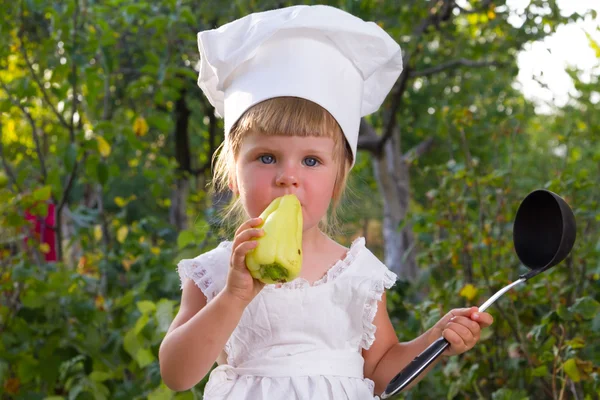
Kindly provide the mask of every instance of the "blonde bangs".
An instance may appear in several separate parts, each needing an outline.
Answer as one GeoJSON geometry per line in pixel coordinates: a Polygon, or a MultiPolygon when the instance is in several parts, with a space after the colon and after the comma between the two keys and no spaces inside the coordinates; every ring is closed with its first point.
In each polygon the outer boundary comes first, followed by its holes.
{"type": "Polygon", "coordinates": [[[315,103],[304,99],[293,97],[279,97],[262,102],[254,106],[243,115],[232,130],[239,135],[250,131],[259,132],[266,135],[295,136],[307,137],[305,136],[329,137],[337,141],[341,136],[341,130],[339,125],[329,112],[315,103]]]}

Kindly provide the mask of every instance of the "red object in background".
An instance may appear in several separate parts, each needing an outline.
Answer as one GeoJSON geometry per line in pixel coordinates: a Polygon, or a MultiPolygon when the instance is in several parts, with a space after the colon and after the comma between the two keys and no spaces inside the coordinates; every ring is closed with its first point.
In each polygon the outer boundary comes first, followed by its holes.
{"type": "MultiPolygon", "coordinates": [[[[26,220],[34,224],[33,229],[36,245],[38,246],[43,243],[48,244],[50,251],[44,255],[46,261],[57,261],[56,248],[56,237],[54,229],[55,225],[55,205],[51,203],[48,203],[47,215],[45,218],[33,215],[26,211],[25,216],[26,220]]],[[[27,237],[25,242],[28,242],[33,238],[27,237]]]]}

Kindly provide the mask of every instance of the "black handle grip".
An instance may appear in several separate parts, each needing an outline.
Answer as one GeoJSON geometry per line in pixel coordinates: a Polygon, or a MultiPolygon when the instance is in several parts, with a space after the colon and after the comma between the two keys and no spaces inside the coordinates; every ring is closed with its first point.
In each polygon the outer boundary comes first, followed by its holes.
{"type": "Polygon", "coordinates": [[[385,392],[382,394],[381,398],[384,399],[399,392],[405,388],[450,346],[449,342],[445,338],[441,337],[433,343],[426,349],[409,363],[405,368],[392,379],[386,388],[385,392]]]}

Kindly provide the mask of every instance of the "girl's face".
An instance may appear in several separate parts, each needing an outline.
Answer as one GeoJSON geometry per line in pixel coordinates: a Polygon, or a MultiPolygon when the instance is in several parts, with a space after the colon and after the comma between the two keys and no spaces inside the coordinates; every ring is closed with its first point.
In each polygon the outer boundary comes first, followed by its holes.
{"type": "Polygon", "coordinates": [[[232,189],[239,194],[241,202],[251,218],[257,217],[275,198],[291,193],[297,196],[302,206],[304,226],[304,231],[314,228],[326,213],[333,194],[337,170],[337,165],[333,158],[334,141],[330,138],[287,136],[266,136],[250,132],[244,139],[236,163],[237,182],[233,183],[232,189]]]}

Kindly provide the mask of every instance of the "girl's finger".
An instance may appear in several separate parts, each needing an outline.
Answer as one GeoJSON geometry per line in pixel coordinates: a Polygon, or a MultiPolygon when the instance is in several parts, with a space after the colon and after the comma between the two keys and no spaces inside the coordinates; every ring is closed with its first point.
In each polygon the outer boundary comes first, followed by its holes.
{"type": "Polygon", "coordinates": [[[236,247],[232,255],[232,268],[240,270],[246,270],[245,258],[247,253],[252,249],[256,247],[257,243],[256,241],[246,241],[236,247]]]}
{"type": "Polygon", "coordinates": [[[239,226],[234,235],[234,237],[236,237],[243,231],[249,228],[259,225],[262,221],[260,217],[255,217],[257,218],[252,218],[246,221],[239,226]]]}
{"type": "Polygon", "coordinates": [[[475,343],[477,335],[474,335],[472,331],[465,326],[458,323],[450,322],[445,330],[450,330],[454,332],[459,335],[462,341],[466,344],[471,343],[475,343]]]}
{"type": "Polygon", "coordinates": [[[451,319],[449,322],[453,322],[461,325],[465,327],[470,330],[473,335],[474,336],[476,336],[480,333],[481,329],[480,325],[476,322],[466,317],[462,316],[458,316],[451,319]]]}
{"type": "Polygon", "coordinates": [[[254,228],[250,226],[246,227],[247,228],[240,231],[239,231],[233,239],[233,245],[232,243],[233,248],[235,248],[246,241],[251,239],[254,235],[255,236],[260,233],[258,232],[262,230],[261,228],[254,228]]]}
{"type": "Polygon", "coordinates": [[[460,316],[464,316],[468,317],[472,315],[473,313],[477,311],[478,308],[473,306],[474,307],[464,308],[460,308],[452,309],[449,314],[456,317],[460,316]]]}
{"type": "Polygon", "coordinates": [[[483,328],[491,326],[494,320],[491,314],[484,312],[476,312],[470,317],[475,321],[483,328]]]}
{"type": "Polygon", "coordinates": [[[236,239],[238,242],[238,244],[251,240],[251,239],[256,237],[260,237],[264,235],[264,230],[260,228],[250,228],[244,231],[243,231],[238,235],[236,239]]]}
{"type": "Polygon", "coordinates": [[[466,345],[461,336],[451,329],[445,329],[443,332],[443,337],[449,342],[451,347],[455,349],[454,350],[458,352],[462,352],[466,345]]]}

